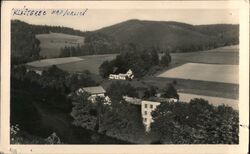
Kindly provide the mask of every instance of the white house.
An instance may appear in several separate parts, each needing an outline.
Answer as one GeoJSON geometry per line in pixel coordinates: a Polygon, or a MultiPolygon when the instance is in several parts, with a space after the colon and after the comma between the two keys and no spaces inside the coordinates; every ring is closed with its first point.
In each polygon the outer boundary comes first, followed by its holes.
{"type": "Polygon", "coordinates": [[[97,96],[102,97],[105,99],[106,103],[106,104],[110,104],[110,102],[111,102],[109,97],[107,96],[105,96],[106,91],[105,90],[102,86],[95,86],[93,87],[87,87],[79,88],[76,93],[79,95],[81,93],[88,92],[86,93],[90,94],[89,98],[88,99],[92,102],[94,103],[96,100],[96,98],[97,96]]]}
{"type": "Polygon", "coordinates": [[[147,132],[151,131],[150,130],[150,126],[153,121],[151,113],[153,112],[151,111],[154,111],[159,104],[160,106],[160,102],[150,101],[144,101],[144,99],[141,103],[141,112],[143,120],[143,124],[145,125],[146,131],[147,132]]]}
{"type": "Polygon", "coordinates": [[[128,73],[122,74],[123,73],[115,74],[111,74],[109,75],[109,79],[122,80],[133,79],[134,77],[133,73],[131,69],[130,69],[126,72],[128,73]]]}

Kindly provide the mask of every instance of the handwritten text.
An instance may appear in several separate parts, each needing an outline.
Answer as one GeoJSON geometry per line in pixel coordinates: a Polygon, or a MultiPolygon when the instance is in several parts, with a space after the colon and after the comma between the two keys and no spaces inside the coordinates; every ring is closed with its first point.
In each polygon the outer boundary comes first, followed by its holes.
{"type": "Polygon", "coordinates": [[[20,9],[14,8],[12,8],[12,15],[15,16],[44,16],[48,15],[61,16],[84,16],[86,13],[88,9],[52,9],[48,10],[40,9],[31,9],[24,6],[24,7],[20,9]]]}

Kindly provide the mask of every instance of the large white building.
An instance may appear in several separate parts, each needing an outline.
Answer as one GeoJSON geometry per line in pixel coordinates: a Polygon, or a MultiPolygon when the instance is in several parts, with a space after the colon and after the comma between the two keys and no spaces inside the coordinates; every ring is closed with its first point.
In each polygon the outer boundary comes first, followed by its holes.
{"type": "Polygon", "coordinates": [[[146,131],[147,132],[151,131],[150,130],[150,126],[153,121],[151,113],[153,112],[151,111],[154,111],[159,104],[160,106],[160,102],[150,101],[144,101],[144,99],[141,103],[141,112],[143,120],[143,124],[145,125],[146,131]]]}

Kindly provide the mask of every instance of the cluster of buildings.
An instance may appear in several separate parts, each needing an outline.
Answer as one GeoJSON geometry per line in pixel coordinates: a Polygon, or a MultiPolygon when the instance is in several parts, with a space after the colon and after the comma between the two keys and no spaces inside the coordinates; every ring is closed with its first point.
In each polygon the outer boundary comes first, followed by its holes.
{"type": "MultiPolygon", "coordinates": [[[[145,124],[145,128],[146,132],[149,132],[150,130],[150,126],[153,121],[151,113],[156,109],[159,104],[160,106],[160,101],[153,101],[143,100],[138,98],[126,96],[123,96],[123,99],[127,102],[136,105],[140,105],[141,107],[141,114],[143,121],[144,126],[145,124]]],[[[106,93],[105,89],[101,86],[96,86],[94,87],[85,87],[78,89],[76,93],[78,94],[86,92],[90,95],[88,99],[89,100],[93,103],[95,102],[97,97],[101,97],[104,98],[106,104],[110,105],[111,104],[111,100],[110,99],[106,94],[106,93]]],[[[168,100],[169,101],[176,101],[178,100],[172,99],[166,99],[165,97],[164,101],[168,100]]],[[[158,100],[160,100],[159,98],[158,100]]]]}

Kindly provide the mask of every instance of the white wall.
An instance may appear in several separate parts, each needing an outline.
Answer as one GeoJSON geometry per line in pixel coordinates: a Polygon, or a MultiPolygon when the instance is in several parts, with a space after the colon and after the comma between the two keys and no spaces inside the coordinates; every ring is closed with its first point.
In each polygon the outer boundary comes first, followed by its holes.
{"type": "Polygon", "coordinates": [[[147,101],[142,101],[141,106],[141,112],[143,120],[143,122],[146,128],[147,133],[148,132],[150,128],[150,124],[153,122],[151,114],[153,110],[154,111],[159,104],[160,106],[160,103],[159,102],[147,101]]]}

